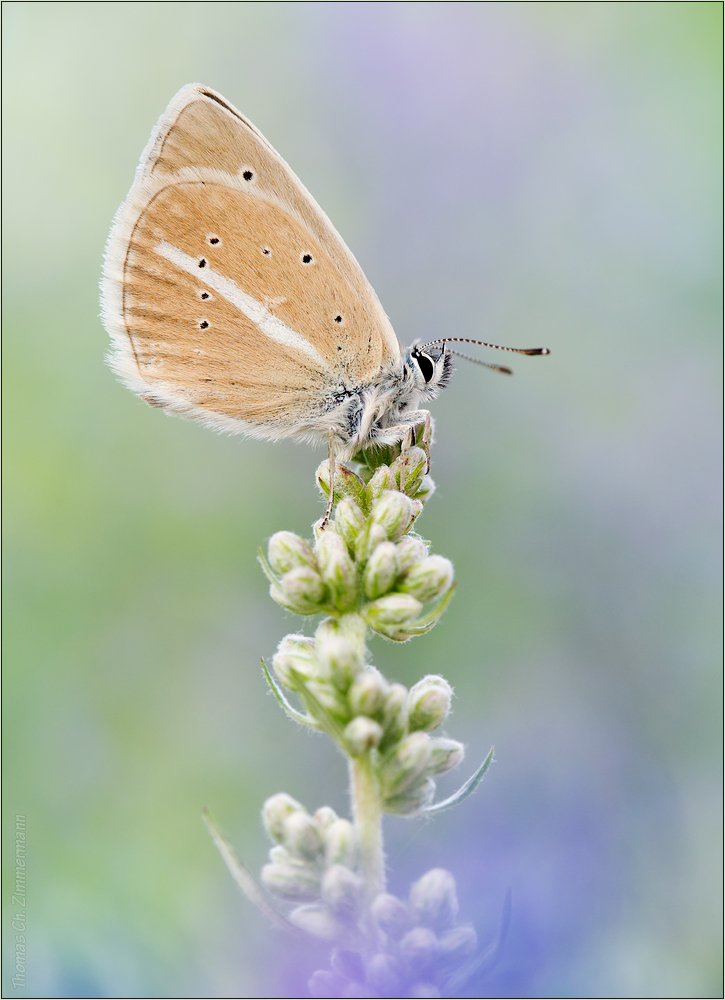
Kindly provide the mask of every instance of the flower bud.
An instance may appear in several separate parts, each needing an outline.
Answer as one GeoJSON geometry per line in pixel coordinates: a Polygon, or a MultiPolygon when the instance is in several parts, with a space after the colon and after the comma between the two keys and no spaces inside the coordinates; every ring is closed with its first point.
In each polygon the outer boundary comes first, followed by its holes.
{"type": "Polygon", "coordinates": [[[407,708],[408,692],[404,685],[398,683],[391,685],[386,695],[383,711],[384,742],[387,748],[400,741],[406,734],[408,730],[407,721],[407,708]]]}
{"type": "Polygon", "coordinates": [[[421,485],[416,494],[416,498],[424,504],[425,504],[435,491],[436,487],[432,478],[427,474],[423,479],[421,485]]]}
{"type": "Polygon", "coordinates": [[[349,708],[346,700],[332,684],[324,680],[313,678],[304,682],[304,688],[297,687],[297,693],[302,697],[309,712],[326,728],[325,712],[332,713],[340,719],[349,720],[350,716],[349,708]]]}
{"type": "Polygon", "coordinates": [[[477,936],[473,927],[469,925],[461,925],[448,931],[439,938],[440,956],[441,963],[447,968],[455,968],[468,958],[477,950],[477,936]]]}
{"type": "MultiPolygon", "coordinates": [[[[298,907],[289,916],[290,921],[296,926],[316,937],[326,940],[334,940],[339,934],[341,929],[327,908],[319,905],[312,904],[298,907]]],[[[341,995],[341,990],[346,983],[342,978],[326,970],[321,970],[314,973],[309,984],[311,996],[316,997],[337,997],[341,995]]]]}
{"type": "Polygon", "coordinates": [[[463,761],[465,753],[464,745],[458,741],[442,738],[431,738],[432,749],[431,758],[427,773],[431,776],[440,775],[456,767],[463,761]]]}
{"type": "Polygon", "coordinates": [[[345,866],[337,864],[330,867],[325,873],[322,880],[321,889],[322,899],[336,917],[345,922],[350,922],[356,918],[361,907],[363,884],[361,878],[345,866]]]}
{"type": "Polygon", "coordinates": [[[320,660],[327,672],[332,682],[338,690],[345,692],[362,669],[364,665],[354,646],[349,640],[338,634],[331,634],[322,640],[317,639],[316,646],[320,660]]]}
{"type": "Polygon", "coordinates": [[[453,566],[449,560],[441,556],[431,555],[411,567],[409,571],[399,585],[399,589],[412,595],[424,604],[440,596],[450,588],[453,582],[453,566]]]}
{"type": "Polygon", "coordinates": [[[432,779],[425,777],[418,780],[398,795],[389,797],[384,800],[384,812],[404,816],[414,816],[431,804],[435,794],[435,783],[432,779]]]}
{"type": "Polygon", "coordinates": [[[313,818],[323,836],[326,836],[329,829],[333,824],[339,821],[336,813],[330,806],[322,806],[314,813],[313,818]]]}
{"type": "Polygon", "coordinates": [[[443,677],[436,675],[428,675],[412,687],[408,696],[408,713],[410,730],[431,731],[439,726],[450,712],[451,702],[453,692],[451,686],[443,677]]]}
{"type": "Polygon", "coordinates": [[[315,569],[315,559],[309,544],[301,537],[289,531],[279,531],[271,537],[268,544],[268,560],[274,571],[281,576],[290,571],[301,566],[309,566],[315,569]]]}
{"type": "Polygon", "coordinates": [[[324,586],[319,574],[311,567],[301,566],[290,571],[284,575],[279,585],[274,584],[270,585],[270,595],[277,603],[296,614],[305,615],[316,614],[321,610],[319,606],[324,596],[324,586]]]}
{"type": "Polygon", "coordinates": [[[411,594],[393,593],[379,598],[366,606],[362,612],[365,619],[371,628],[384,634],[393,633],[416,617],[422,611],[422,605],[411,594]]]}
{"type": "Polygon", "coordinates": [[[374,716],[383,709],[385,699],[388,689],[388,683],[381,673],[374,667],[368,667],[357,676],[348,693],[348,699],[352,713],[356,715],[374,716]]]}
{"type": "Polygon", "coordinates": [[[385,490],[391,489],[392,481],[392,477],[390,472],[390,468],[386,465],[380,465],[375,470],[367,485],[366,492],[369,501],[374,501],[380,498],[385,490]]]}
{"type": "Polygon", "coordinates": [[[394,543],[386,541],[376,546],[366,566],[364,577],[364,588],[366,596],[371,599],[376,599],[389,591],[400,573],[400,564],[398,554],[394,543]]]}
{"type": "Polygon", "coordinates": [[[340,610],[344,610],[354,601],[356,593],[356,570],[348,551],[344,539],[334,531],[326,530],[315,545],[315,553],[320,569],[321,575],[330,592],[334,605],[340,610]]]}
{"type": "Polygon", "coordinates": [[[359,507],[351,497],[346,497],[341,500],[336,509],[335,516],[335,525],[338,532],[344,539],[350,550],[354,550],[356,540],[365,526],[365,518],[359,507]]]}
{"type": "Polygon", "coordinates": [[[318,874],[309,866],[297,863],[283,864],[276,864],[272,863],[264,866],[261,873],[261,880],[268,889],[278,895],[290,900],[312,900],[319,898],[320,886],[320,880],[318,874]]]}
{"type": "Polygon", "coordinates": [[[428,554],[428,547],[423,540],[412,534],[407,534],[396,545],[401,566],[401,572],[405,573],[411,569],[415,564],[420,562],[426,558],[428,554]]]}
{"type": "Polygon", "coordinates": [[[294,688],[299,685],[299,678],[305,679],[317,676],[321,673],[321,666],[317,658],[314,641],[301,635],[289,635],[281,640],[272,661],[273,668],[282,683],[289,688],[294,688]]]}
{"type": "Polygon", "coordinates": [[[388,537],[393,540],[399,539],[407,530],[413,517],[413,502],[404,494],[396,491],[388,490],[375,502],[371,514],[372,522],[383,527],[388,537]]]}
{"type": "Polygon", "coordinates": [[[376,996],[392,997],[401,996],[402,984],[397,972],[395,963],[391,956],[383,953],[378,953],[367,962],[366,981],[376,992],[376,996]]]}
{"type": "Polygon", "coordinates": [[[439,868],[429,871],[413,884],[410,891],[409,905],[412,918],[416,922],[439,931],[446,930],[455,924],[458,912],[455,880],[449,871],[439,868]]]}
{"type": "Polygon", "coordinates": [[[431,758],[431,740],[427,735],[421,732],[414,732],[402,740],[395,751],[384,764],[381,770],[381,778],[385,791],[386,797],[397,796],[408,788],[425,772],[431,758]]]}
{"type": "Polygon", "coordinates": [[[264,827],[271,838],[279,843],[283,841],[285,820],[292,814],[299,811],[305,813],[304,807],[296,800],[286,793],[278,793],[266,800],[262,809],[262,816],[264,827]]]}
{"type": "Polygon", "coordinates": [[[360,563],[366,561],[377,547],[379,545],[388,540],[387,534],[384,527],[378,523],[367,522],[365,529],[359,535],[356,543],[355,554],[355,559],[360,563]]]}
{"type": "Polygon", "coordinates": [[[402,938],[399,947],[401,955],[413,974],[420,974],[429,968],[434,962],[438,953],[438,942],[435,934],[428,927],[415,927],[402,938]]]}
{"type": "Polygon", "coordinates": [[[294,856],[308,861],[315,861],[323,850],[323,839],[320,831],[313,818],[303,811],[294,811],[284,820],[283,827],[282,845],[294,856]]]}
{"type": "Polygon", "coordinates": [[[400,939],[410,927],[410,919],[405,904],[395,896],[387,893],[382,893],[377,896],[372,903],[371,910],[374,919],[379,927],[390,937],[394,940],[400,939]]]}
{"type": "Polygon", "coordinates": [[[380,744],[383,733],[381,726],[373,720],[365,716],[357,716],[346,727],[344,733],[345,744],[351,756],[359,756],[380,744]]]}
{"type": "Polygon", "coordinates": [[[350,868],[354,867],[357,852],[354,827],[350,821],[343,819],[337,819],[327,830],[325,834],[325,863],[326,867],[336,864],[341,864],[350,868]]]}

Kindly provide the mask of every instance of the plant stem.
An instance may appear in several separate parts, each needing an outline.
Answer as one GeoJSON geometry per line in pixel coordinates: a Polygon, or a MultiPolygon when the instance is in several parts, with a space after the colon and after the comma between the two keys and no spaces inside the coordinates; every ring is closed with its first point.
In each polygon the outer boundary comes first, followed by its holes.
{"type": "Polygon", "coordinates": [[[366,908],[370,905],[377,895],[385,891],[385,873],[382,834],[382,804],[377,780],[372,767],[370,753],[366,753],[358,757],[350,759],[350,775],[353,806],[353,818],[360,854],[360,867],[363,880],[366,908]]]}

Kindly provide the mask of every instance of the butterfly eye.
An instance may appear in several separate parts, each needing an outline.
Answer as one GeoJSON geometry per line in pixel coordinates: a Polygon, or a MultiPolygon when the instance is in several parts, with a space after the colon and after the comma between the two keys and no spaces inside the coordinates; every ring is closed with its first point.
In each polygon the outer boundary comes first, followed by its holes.
{"type": "Polygon", "coordinates": [[[416,353],[414,356],[417,363],[426,383],[430,382],[434,373],[434,364],[428,356],[422,353],[416,353]]]}
{"type": "Polygon", "coordinates": [[[313,259],[312,255],[306,252],[306,253],[301,254],[300,259],[303,264],[308,265],[314,263],[314,259],[313,259]]]}

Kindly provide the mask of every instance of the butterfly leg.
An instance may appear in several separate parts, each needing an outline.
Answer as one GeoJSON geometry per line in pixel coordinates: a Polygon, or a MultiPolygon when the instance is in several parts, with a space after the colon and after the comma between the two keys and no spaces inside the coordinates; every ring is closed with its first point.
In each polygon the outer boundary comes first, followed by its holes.
{"type": "Polygon", "coordinates": [[[328,454],[329,458],[328,463],[329,467],[330,483],[328,500],[325,514],[322,522],[320,526],[320,531],[324,530],[329,522],[333,504],[334,494],[335,458],[334,444],[335,432],[335,428],[330,428],[328,445],[329,449],[328,454]]]}
{"type": "Polygon", "coordinates": [[[431,417],[429,411],[425,411],[425,415],[423,439],[423,444],[427,459],[426,474],[430,473],[431,463],[430,449],[431,431],[431,417]]]}
{"type": "Polygon", "coordinates": [[[409,450],[411,446],[413,438],[413,428],[409,427],[401,443],[400,460],[400,491],[405,493],[406,470],[409,450]]]}

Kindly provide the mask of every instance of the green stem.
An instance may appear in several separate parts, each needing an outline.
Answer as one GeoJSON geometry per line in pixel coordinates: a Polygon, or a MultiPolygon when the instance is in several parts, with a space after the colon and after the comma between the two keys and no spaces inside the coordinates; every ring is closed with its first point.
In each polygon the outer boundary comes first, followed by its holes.
{"type": "Polygon", "coordinates": [[[382,832],[382,803],[377,780],[372,767],[370,753],[350,759],[350,774],[353,805],[353,819],[356,831],[360,855],[361,873],[364,883],[366,910],[377,895],[385,891],[385,874],[382,832]]]}

